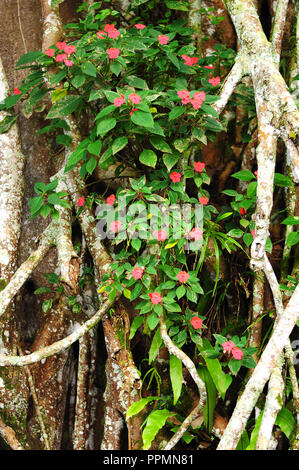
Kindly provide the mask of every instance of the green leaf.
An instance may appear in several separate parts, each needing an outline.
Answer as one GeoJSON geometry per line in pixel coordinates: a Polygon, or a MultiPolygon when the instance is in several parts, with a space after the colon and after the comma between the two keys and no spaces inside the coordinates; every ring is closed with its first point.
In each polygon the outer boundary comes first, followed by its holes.
{"type": "Polygon", "coordinates": [[[110,68],[111,72],[115,74],[117,76],[121,73],[122,69],[122,65],[118,62],[117,61],[113,63],[111,63],[110,68]]]}
{"type": "Polygon", "coordinates": [[[221,364],[218,359],[212,359],[207,357],[204,353],[205,349],[211,348],[210,344],[207,340],[203,339],[204,347],[198,346],[199,350],[203,353],[203,356],[214,383],[223,400],[225,399],[226,392],[232,381],[232,377],[228,374],[225,374],[222,370],[221,364]]]}
{"type": "Polygon", "coordinates": [[[172,151],[170,147],[166,141],[159,136],[151,136],[150,139],[150,143],[158,150],[162,152],[169,153],[173,152],[172,151]]]}
{"type": "Polygon", "coordinates": [[[83,74],[77,74],[70,80],[72,84],[75,88],[79,88],[82,87],[87,79],[87,77],[83,74]]]}
{"type": "Polygon", "coordinates": [[[299,233],[297,232],[292,232],[287,235],[287,237],[286,242],[288,247],[291,247],[299,243],[299,233]]]}
{"type": "Polygon", "coordinates": [[[154,312],[148,316],[147,319],[147,323],[150,329],[153,330],[155,329],[159,322],[159,318],[154,312]]]}
{"type": "Polygon", "coordinates": [[[298,225],[299,223],[299,216],[292,216],[288,217],[281,222],[282,224],[291,225],[298,225]]]}
{"type": "Polygon", "coordinates": [[[296,422],[294,417],[290,410],[285,407],[282,407],[282,408],[278,414],[276,419],[275,424],[280,427],[283,432],[287,437],[289,440],[296,426],[296,422]]]}
{"type": "Polygon", "coordinates": [[[69,95],[64,97],[54,104],[46,117],[48,119],[52,119],[67,116],[72,113],[78,108],[82,101],[82,97],[73,95],[69,95]]]}
{"type": "Polygon", "coordinates": [[[169,121],[173,120],[177,118],[183,114],[184,114],[186,110],[186,106],[175,106],[170,112],[168,117],[169,121]]]}
{"type": "Polygon", "coordinates": [[[132,301],[139,297],[140,294],[143,288],[143,284],[141,282],[137,282],[134,287],[134,288],[131,293],[130,300],[132,301]]]}
{"type": "Polygon", "coordinates": [[[149,403],[155,400],[159,400],[161,398],[159,397],[151,396],[149,397],[143,398],[140,400],[133,403],[127,410],[126,414],[126,418],[127,420],[131,417],[137,414],[149,403]]]}
{"type": "Polygon", "coordinates": [[[11,127],[16,120],[17,118],[17,116],[8,115],[1,121],[0,122],[0,134],[6,133],[11,127]]]}
{"type": "Polygon", "coordinates": [[[92,174],[97,165],[98,161],[95,157],[92,157],[87,161],[86,165],[86,169],[89,174],[92,174]]]}
{"type": "Polygon", "coordinates": [[[253,179],[255,179],[255,177],[251,171],[247,170],[244,170],[237,172],[231,175],[233,177],[239,180],[244,181],[249,181],[253,179]]]}
{"type": "Polygon", "coordinates": [[[31,213],[31,217],[35,217],[39,212],[43,204],[43,198],[42,196],[38,196],[30,199],[29,204],[31,213]]]}
{"type": "Polygon", "coordinates": [[[112,144],[112,149],[113,155],[114,155],[125,147],[128,143],[128,138],[124,136],[122,136],[115,139],[112,144]]]}
{"type": "Polygon", "coordinates": [[[238,372],[241,366],[241,361],[233,358],[229,361],[228,365],[233,375],[237,375],[238,372]]]}
{"type": "Polygon", "coordinates": [[[45,286],[41,287],[37,289],[34,291],[34,295],[38,295],[51,292],[51,289],[47,287],[43,287],[45,286]]]}
{"type": "Polygon", "coordinates": [[[255,426],[251,434],[250,441],[249,445],[247,446],[246,450],[255,450],[257,440],[261,424],[262,420],[263,412],[263,410],[259,415],[256,421],[255,426]]]}
{"type": "Polygon", "coordinates": [[[169,154],[170,153],[163,154],[163,161],[168,171],[172,170],[171,169],[177,162],[180,158],[180,154],[177,152],[169,154]]]}
{"type": "Polygon", "coordinates": [[[57,136],[56,139],[57,144],[65,146],[69,146],[71,142],[71,137],[69,135],[63,134],[61,134],[57,136]]]}
{"type": "Polygon", "coordinates": [[[142,151],[142,152],[139,156],[139,161],[143,164],[154,168],[156,166],[157,160],[157,156],[155,152],[149,149],[146,149],[142,151]]]}
{"type": "Polygon", "coordinates": [[[96,140],[98,141],[92,142],[92,143],[88,145],[87,149],[90,154],[97,156],[99,156],[101,151],[102,145],[102,141],[100,140],[96,140]]]}
{"type": "Polygon", "coordinates": [[[44,313],[46,313],[51,309],[53,301],[53,299],[47,299],[49,300],[45,300],[42,304],[42,309],[44,313]]]}
{"type": "Polygon", "coordinates": [[[103,117],[112,113],[116,109],[114,105],[109,105],[104,108],[96,115],[95,120],[97,120],[103,117]]]}
{"type": "Polygon", "coordinates": [[[107,118],[100,121],[97,126],[97,134],[101,136],[102,137],[105,135],[112,129],[116,126],[117,122],[115,118],[107,118]]]}
{"type": "Polygon", "coordinates": [[[59,88],[57,89],[52,91],[51,94],[51,99],[52,103],[54,103],[58,101],[67,95],[67,89],[63,89],[59,88]]]}
{"type": "Polygon", "coordinates": [[[138,88],[144,90],[148,90],[148,86],[146,82],[142,79],[138,77],[134,76],[129,76],[125,78],[125,79],[128,84],[135,88],[138,88]]]}
{"type": "Polygon", "coordinates": [[[172,386],[173,396],[173,404],[174,406],[177,402],[180,396],[182,388],[182,363],[180,359],[179,359],[175,356],[171,354],[170,355],[169,359],[170,373],[170,377],[172,386]]]}
{"type": "Polygon", "coordinates": [[[245,429],[242,434],[238,443],[236,447],[236,450],[246,450],[249,444],[249,439],[248,434],[246,430],[247,429],[245,429]]]}
{"type": "Polygon", "coordinates": [[[257,185],[257,181],[253,181],[249,183],[247,190],[247,196],[250,198],[255,196],[256,194],[257,185]]]}
{"type": "Polygon", "coordinates": [[[216,404],[217,396],[217,391],[211,376],[206,366],[200,365],[198,368],[199,375],[204,382],[206,386],[207,396],[207,400],[203,410],[204,418],[204,425],[208,432],[211,432],[213,425],[214,412],[216,404]]]}
{"type": "Polygon", "coordinates": [[[141,111],[138,110],[132,114],[131,119],[136,125],[148,128],[152,128],[154,125],[153,117],[152,117],[151,113],[149,113],[141,111]]]}
{"type": "Polygon", "coordinates": [[[86,63],[81,65],[81,69],[84,74],[96,78],[97,74],[97,70],[95,66],[95,65],[90,62],[86,62],[86,63]]]}
{"type": "Polygon", "coordinates": [[[274,178],[274,183],[276,186],[283,187],[289,187],[293,185],[291,178],[279,173],[275,173],[274,178]]]}
{"type": "Polygon", "coordinates": [[[166,0],[165,0],[166,6],[170,9],[184,11],[189,11],[189,7],[190,8],[188,3],[184,1],[166,0]]]}
{"type": "Polygon", "coordinates": [[[177,150],[181,153],[187,150],[190,144],[190,139],[186,138],[179,138],[181,139],[176,139],[173,144],[176,149],[177,150]]]}
{"type": "Polygon", "coordinates": [[[43,53],[39,51],[32,51],[25,54],[18,60],[17,65],[18,66],[33,62],[42,56],[43,56],[43,53]]]}
{"type": "Polygon", "coordinates": [[[135,317],[131,325],[130,330],[130,334],[129,339],[131,340],[134,336],[139,327],[142,325],[144,318],[142,316],[139,316],[135,317]]]}
{"type": "Polygon", "coordinates": [[[143,442],[143,449],[147,451],[150,447],[153,440],[160,429],[164,426],[166,421],[172,414],[169,410],[165,409],[160,410],[155,410],[151,412],[146,421],[146,424],[142,434],[143,442]]]}
{"type": "Polygon", "coordinates": [[[153,338],[151,346],[149,352],[149,364],[151,364],[153,360],[157,357],[159,350],[163,342],[160,335],[159,329],[157,329],[153,338]]]}

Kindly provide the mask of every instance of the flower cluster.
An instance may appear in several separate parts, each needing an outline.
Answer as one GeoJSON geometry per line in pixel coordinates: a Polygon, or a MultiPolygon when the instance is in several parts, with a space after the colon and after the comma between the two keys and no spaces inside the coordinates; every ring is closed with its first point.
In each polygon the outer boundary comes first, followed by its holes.
{"type": "Polygon", "coordinates": [[[242,350],[236,346],[235,345],[233,341],[227,341],[223,343],[222,344],[222,345],[224,353],[231,353],[234,359],[239,360],[241,360],[242,359],[244,354],[242,350]]]}
{"type": "Polygon", "coordinates": [[[177,94],[182,101],[182,104],[186,104],[190,103],[194,109],[200,109],[202,105],[206,98],[205,92],[204,91],[196,92],[194,93],[192,98],[191,99],[190,92],[190,91],[182,89],[184,90],[178,90],[177,94]]]}
{"type": "MultiPolygon", "coordinates": [[[[58,54],[57,54],[55,59],[57,63],[62,62],[68,67],[70,67],[75,64],[74,63],[70,58],[71,55],[76,52],[77,48],[73,45],[69,45],[68,46],[66,42],[56,42],[56,48],[60,51],[64,51],[58,54]]],[[[48,48],[45,52],[46,55],[51,58],[54,58],[56,51],[54,48],[48,48]]]]}

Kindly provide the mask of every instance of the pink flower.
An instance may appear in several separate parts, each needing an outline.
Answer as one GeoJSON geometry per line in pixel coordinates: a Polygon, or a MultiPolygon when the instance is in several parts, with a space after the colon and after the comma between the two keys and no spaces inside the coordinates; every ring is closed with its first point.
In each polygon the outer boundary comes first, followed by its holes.
{"type": "Polygon", "coordinates": [[[149,293],[149,296],[151,300],[152,304],[156,305],[163,302],[163,300],[161,296],[158,292],[152,292],[154,293],[149,293]]]}
{"type": "Polygon", "coordinates": [[[181,271],[176,275],[178,276],[176,276],[180,283],[186,283],[190,276],[186,271],[181,271]]]}
{"type": "Polygon", "coordinates": [[[256,177],[257,179],[258,175],[258,171],[257,169],[254,173],[254,174],[256,177]]]}
{"type": "Polygon", "coordinates": [[[79,207],[82,207],[83,206],[85,202],[85,198],[84,197],[80,197],[77,202],[79,207]]]}
{"type": "Polygon", "coordinates": [[[200,109],[202,104],[202,102],[203,101],[194,99],[192,100],[191,101],[191,102],[193,109],[200,109]]]}
{"type": "Polygon", "coordinates": [[[76,52],[77,49],[76,46],[72,45],[68,45],[64,48],[64,52],[69,55],[75,52],[76,52]]]}
{"type": "Polygon", "coordinates": [[[195,240],[199,240],[202,239],[203,234],[203,230],[198,227],[194,227],[191,231],[189,235],[189,237],[195,240]]]}
{"type": "Polygon", "coordinates": [[[132,109],[130,112],[130,116],[132,116],[134,112],[135,112],[139,110],[136,108],[132,109]]]}
{"type": "Polygon", "coordinates": [[[207,204],[209,200],[207,197],[203,196],[199,197],[199,200],[200,204],[204,205],[208,205],[207,204]]]}
{"type": "Polygon", "coordinates": [[[206,95],[204,91],[199,91],[201,92],[195,92],[193,96],[193,97],[194,100],[203,101],[201,102],[205,101],[206,97],[206,95]]]}
{"type": "Polygon", "coordinates": [[[74,62],[72,60],[66,59],[65,58],[64,63],[67,67],[70,67],[74,65],[74,62]]]}
{"type": "Polygon", "coordinates": [[[168,238],[168,234],[166,230],[162,229],[161,229],[156,232],[155,231],[155,236],[158,241],[162,241],[162,242],[166,240],[168,238]]]}
{"type": "Polygon", "coordinates": [[[120,32],[116,29],[112,29],[108,31],[108,34],[109,38],[116,39],[120,34],[120,32]]]}
{"type": "Polygon", "coordinates": [[[66,42],[58,42],[57,41],[56,46],[59,50],[63,50],[67,45],[66,42]]]}
{"type": "Polygon", "coordinates": [[[188,97],[189,97],[190,93],[188,90],[182,89],[184,90],[181,90],[177,91],[177,95],[182,99],[188,97]]]}
{"type": "Polygon", "coordinates": [[[14,88],[14,95],[18,95],[22,94],[22,93],[19,88],[15,87],[17,88],[14,88]]]}
{"type": "Polygon", "coordinates": [[[191,325],[192,325],[194,329],[198,329],[202,328],[202,322],[203,324],[202,318],[201,320],[198,316],[194,316],[191,320],[191,325]]]}
{"type": "Polygon", "coordinates": [[[133,276],[135,280],[141,279],[143,275],[144,268],[140,267],[135,267],[132,272],[132,276],[133,276]]]}
{"type": "Polygon", "coordinates": [[[191,98],[189,96],[185,96],[187,97],[182,98],[182,104],[184,104],[184,105],[189,103],[191,102],[191,98]]]}
{"type": "Polygon", "coordinates": [[[114,205],[115,200],[116,198],[114,194],[111,194],[110,196],[106,198],[106,204],[109,205],[114,205]]]}
{"type": "Polygon", "coordinates": [[[173,171],[175,172],[172,172],[169,176],[171,180],[175,183],[180,182],[182,175],[180,173],[173,171]]]}
{"type": "Polygon", "coordinates": [[[110,225],[110,230],[115,233],[118,232],[122,225],[123,224],[119,221],[112,221],[110,225]]]}
{"type": "Polygon", "coordinates": [[[234,342],[232,341],[227,341],[223,343],[222,344],[223,350],[224,352],[228,352],[232,351],[232,350],[235,346],[234,342]]]}
{"type": "Polygon", "coordinates": [[[56,57],[56,62],[63,62],[67,59],[67,55],[64,53],[62,54],[58,54],[56,57]]]}
{"type": "Polygon", "coordinates": [[[160,35],[158,36],[158,40],[160,44],[161,45],[165,45],[167,44],[169,40],[169,36],[164,35],[160,35]]]}
{"type": "Polygon", "coordinates": [[[112,30],[116,29],[114,25],[115,24],[106,24],[104,28],[104,31],[107,32],[111,31],[112,30]]]}
{"type": "Polygon", "coordinates": [[[46,50],[45,53],[48,57],[53,57],[55,53],[55,49],[50,48],[46,50]]]}
{"type": "Polygon", "coordinates": [[[103,31],[98,31],[96,34],[96,36],[100,39],[104,39],[105,37],[106,35],[107,37],[107,33],[103,31]]]}
{"type": "Polygon", "coordinates": [[[218,77],[212,78],[211,78],[207,81],[214,86],[216,86],[220,84],[220,80],[221,82],[219,75],[218,77]]]}
{"type": "Polygon", "coordinates": [[[114,59],[118,57],[120,52],[120,49],[114,48],[108,48],[110,49],[106,49],[108,50],[106,51],[109,56],[110,59],[114,59]]]}
{"type": "Polygon", "coordinates": [[[131,93],[128,98],[129,98],[130,101],[134,104],[139,104],[141,100],[141,96],[135,93],[131,93]]]}
{"type": "Polygon", "coordinates": [[[118,107],[125,103],[125,100],[124,95],[120,95],[120,97],[119,98],[115,98],[114,101],[114,106],[118,107]]]}
{"type": "Polygon", "coordinates": [[[214,68],[214,66],[210,65],[205,65],[204,68],[213,70],[214,68]]]}
{"type": "Polygon", "coordinates": [[[141,30],[145,28],[147,26],[143,24],[136,24],[134,25],[136,29],[141,30]]]}
{"type": "Polygon", "coordinates": [[[255,237],[255,233],[256,233],[254,228],[251,232],[252,237],[254,238],[255,237]]]}
{"type": "Polygon", "coordinates": [[[241,349],[237,347],[233,347],[232,350],[232,354],[234,358],[234,359],[239,360],[241,360],[244,354],[244,353],[241,349]]]}
{"type": "Polygon", "coordinates": [[[192,66],[196,64],[198,62],[199,58],[194,57],[190,57],[187,55],[182,55],[183,60],[185,61],[184,64],[187,65],[192,66]]]}
{"type": "Polygon", "coordinates": [[[245,208],[241,207],[239,212],[241,216],[242,215],[245,215],[247,211],[246,210],[245,208]]]}
{"type": "Polygon", "coordinates": [[[201,162],[194,162],[194,165],[195,171],[200,173],[204,170],[205,166],[205,163],[201,162]]]}

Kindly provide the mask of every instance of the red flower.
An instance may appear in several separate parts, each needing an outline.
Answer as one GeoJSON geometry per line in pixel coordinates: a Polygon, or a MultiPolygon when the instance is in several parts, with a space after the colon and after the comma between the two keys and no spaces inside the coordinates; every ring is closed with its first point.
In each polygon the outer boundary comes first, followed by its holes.
{"type": "Polygon", "coordinates": [[[205,65],[204,68],[213,70],[214,68],[214,66],[210,65],[205,65]]]}
{"type": "Polygon", "coordinates": [[[125,100],[124,95],[120,95],[120,97],[119,98],[115,98],[114,101],[114,106],[118,107],[125,103],[125,100]]]}
{"type": "Polygon", "coordinates": [[[142,278],[144,269],[143,267],[135,267],[132,272],[132,276],[133,276],[135,280],[138,280],[142,278]]]}
{"type": "Polygon", "coordinates": [[[223,343],[222,344],[223,350],[224,352],[228,352],[232,351],[232,350],[235,346],[234,342],[232,341],[227,341],[223,343]]]}
{"type": "Polygon", "coordinates": [[[103,31],[98,31],[96,34],[96,36],[100,39],[104,39],[105,37],[106,35],[107,37],[107,33],[103,31]]]}
{"type": "Polygon", "coordinates": [[[200,204],[205,205],[208,203],[209,199],[207,197],[203,196],[202,196],[198,198],[200,199],[199,200],[200,204]]]}
{"type": "Polygon", "coordinates": [[[211,85],[216,86],[220,84],[220,80],[221,82],[219,75],[218,77],[212,78],[211,78],[208,80],[210,84],[213,84],[211,85]]]}
{"type": "Polygon", "coordinates": [[[201,162],[194,162],[195,171],[200,173],[204,170],[205,166],[205,163],[201,162]]]}
{"type": "Polygon", "coordinates": [[[190,57],[187,55],[182,55],[183,60],[185,61],[184,64],[187,65],[192,66],[196,64],[198,62],[199,58],[195,57],[190,57]]]}
{"type": "Polygon", "coordinates": [[[110,230],[115,233],[118,232],[122,225],[120,221],[112,221],[110,225],[110,230]]]}
{"type": "Polygon", "coordinates": [[[254,174],[256,177],[257,179],[258,175],[258,171],[257,169],[254,173],[254,174]]]}
{"type": "Polygon", "coordinates": [[[169,36],[163,35],[159,35],[158,38],[158,40],[161,45],[165,45],[167,44],[169,40],[169,36]]]}
{"type": "Polygon", "coordinates": [[[128,97],[130,101],[134,104],[139,104],[141,100],[141,96],[135,93],[130,93],[129,97],[128,97]]]}
{"type": "Polygon", "coordinates": [[[194,316],[191,320],[191,325],[192,325],[194,329],[198,329],[202,328],[202,322],[203,324],[202,318],[201,320],[198,316],[194,316]]]}
{"type": "Polygon", "coordinates": [[[56,57],[56,62],[63,62],[67,59],[67,55],[64,53],[62,54],[58,54],[56,57]]]}
{"type": "Polygon", "coordinates": [[[45,53],[48,57],[53,57],[55,53],[55,49],[50,48],[46,50],[45,53]]]}
{"type": "Polygon", "coordinates": [[[22,93],[19,88],[14,88],[14,95],[18,95],[22,94],[22,93]]]}
{"type": "Polygon", "coordinates": [[[255,233],[256,233],[254,228],[251,232],[252,237],[254,238],[255,237],[255,233]]]}
{"type": "Polygon", "coordinates": [[[141,30],[145,28],[147,26],[143,24],[136,24],[134,25],[136,29],[141,30]]]}
{"type": "Polygon", "coordinates": [[[202,239],[203,234],[203,230],[198,227],[194,227],[191,231],[189,235],[189,237],[195,240],[199,240],[202,239]]]}
{"type": "Polygon", "coordinates": [[[239,212],[241,216],[242,215],[245,215],[247,211],[246,210],[245,208],[241,207],[239,212]]]}
{"type": "Polygon", "coordinates": [[[70,67],[74,65],[74,62],[72,60],[66,59],[65,58],[64,63],[67,67],[70,67]]]}
{"type": "Polygon", "coordinates": [[[156,232],[155,233],[155,237],[156,237],[158,241],[163,241],[161,242],[165,241],[168,237],[168,234],[166,230],[162,229],[161,229],[156,232]]]}
{"type": "Polygon", "coordinates": [[[163,302],[163,300],[161,296],[158,292],[152,292],[154,293],[149,293],[149,296],[151,300],[152,304],[156,305],[163,302]]]}
{"type": "Polygon", "coordinates": [[[190,276],[186,271],[181,271],[176,275],[178,276],[176,276],[180,283],[186,283],[190,276]]]}
{"type": "Polygon", "coordinates": [[[67,45],[66,42],[58,42],[57,41],[56,46],[59,50],[63,50],[67,45]]]}
{"type": "Polygon", "coordinates": [[[181,90],[177,92],[177,94],[182,100],[182,104],[188,104],[190,101],[191,103],[190,92],[186,90],[181,90]]]}
{"type": "Polygon", "coordinates": [[[115,24],[106,24],[104,28],[104,31],[107,32],[111,31],[112,30],[116,29],[114,25],[115,24]]]}
{"type": "Polygon", "coordinates": [[[120,32],[116,29],[114,28],[110,30],[109,29],[108,34],[109,38],[116,39],[120,34],[120,32]]]}
{"type": "Polygon", "coordinates": [[[109,205],[114,205],[115,200],[116,198],[114,194],[111,194],[110,196],[106,198],[106,204],[109,205]]]}
{"type": "Polygon", "coordinates": [[[84,197],[80,197],[77,202],[79,207],[82,207],[83,206],[85,202],[85,198],[84,197]]]}
{"type": "Polygon", "coordinates": [[[234,359],[239,360],[241,360],[243,357],[244,353],[241,349],[237,347],[233,347],[232,350],[232,354],[234,358],[234,359]]]}
{"type": "Polygon", "coordinates": [[[108,50],[106,51],[109,56],[110,59],[114,59],[118,57],[120,52],[120,49],[114,48],[108,48],[110,49],[106,49],[108,50]]]}
{"type": "Polygon", "coordinates": [[[180,173],[173,171],[175,172],[172,172],[169,176],[171,180],[175,183],[180,182],[182,175],[180,173]]]}
{"type": "Polygon", "coordinates": [[[64,48],[64,52],[69,55],[75,52],[76,52],[77,49],[76,46],[72,45],[68,45],[64,48]]]}

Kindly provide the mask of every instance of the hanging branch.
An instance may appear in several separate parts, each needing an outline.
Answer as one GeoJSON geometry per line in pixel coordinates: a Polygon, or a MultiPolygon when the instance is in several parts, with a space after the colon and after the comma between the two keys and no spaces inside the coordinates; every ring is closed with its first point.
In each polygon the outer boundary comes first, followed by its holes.
{"type": "Polygon", "coordinates": [[[188,370],[190,374],[197,386],[199,391],[200,399],[198,404],[184,421],[173,437],[171,439],[164,448],[164,450],[169,450],[173,448],[177,443],[188,428],[190,424],[198,415],[203,408],[205,404],[207,396],[206,388],[204,383],[198,374],[195,365],[191,359],[180,349],[175,345],[167,333],[167,329],[163,314],[162,314],[160,318],[160,334],[162,339],[170,354],[175,356],[182,361],[182,362],[188,370]]]}

